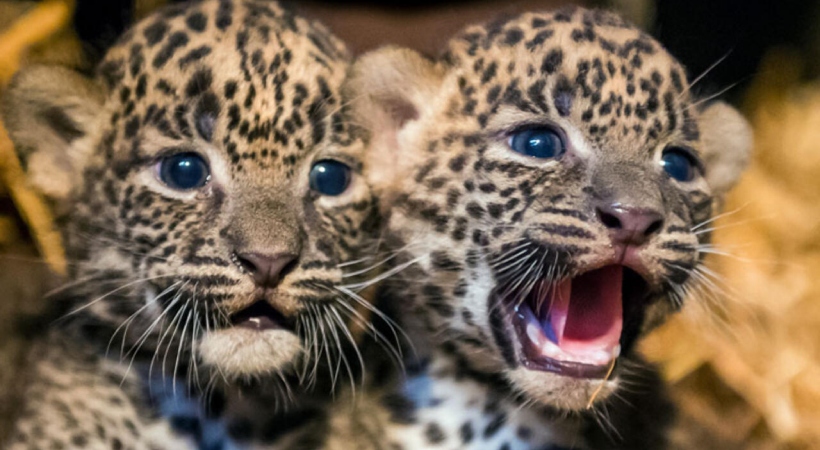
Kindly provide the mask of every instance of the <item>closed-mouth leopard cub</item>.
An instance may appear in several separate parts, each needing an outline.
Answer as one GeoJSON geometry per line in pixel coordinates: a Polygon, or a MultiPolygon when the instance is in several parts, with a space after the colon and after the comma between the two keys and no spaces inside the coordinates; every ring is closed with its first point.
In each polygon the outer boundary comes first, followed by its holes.
{"type": "Polygon", "coordinates": [[[363,329],[371,306],[353,291],[369,273],[356,263],[369,255],[378,223],[376,200],[361,175],[363,145],[346,121],[338,90],[350,64],[344,45],[324,29],[272,1],[207,0],[169,7],[137,24],[111,48],[91,79],[63,68],[33,66],[19,74],[3,97],[3,118],[31,181],[54,205],[71,263],[69,279],[52,300],[62,311],[53,331],[36,346],[32,382],[10,443],[11,448],[177,448],[192,439],[194,444],[218,443],[222,413],[247,414],[226,425],[230,435],[252,440],[257,430],[272,440],[287,425],[269,411],[283,412],[291,386],[304,381],[295,396],[326,393],[338,379],[361,369],[342,353],[363,329]],[[249,430],[250,419],[261,418],[274,424],[249,430]],[[256,395],[259,409],[234,403],[256,395]],[[187,432],[175,437],[173,429],[187,432]]]}
{"type": "Polygon", "coordinates": [[[387,225],[390,243],[414,269],[402,270],[390,284],[394,294],[388,300],[415,335],[428,337],[417,349],[430,349],[431,368],[414,380],[434,394],[407,396],[402,409],[430,431],[425,444],[449,448],[540,448],[555,444],[576,448],[663,448],[666,407],[654,372],[644,368],[633,349],[637,338],[681,308],[687,291],[698,284],[698,272],[710,235],[703,230],[746,163],[752,142],[749,127],[736,111],[722,102],[707,103],[694,98],[683,67],[656,41],[612,13],[569,8],[554,13],[530,13],[467,29],[452,41],[441,60],[430,60],[409,50],[388,48],[363,56],[354,66],[349,88],[359,100],[355,109],[370,130],[370,157],[381,170],[372,172],[374,187],[391,209],[387,225]]]}

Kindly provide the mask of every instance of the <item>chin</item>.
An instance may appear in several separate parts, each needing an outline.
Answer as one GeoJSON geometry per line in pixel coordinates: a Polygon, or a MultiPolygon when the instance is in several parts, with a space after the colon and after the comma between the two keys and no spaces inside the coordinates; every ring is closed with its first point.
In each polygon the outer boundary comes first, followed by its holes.
{"type": "Polygon", "coordinates": [[[289,330],[281,329],[256,329],[249,327],[232,327],[207,333],[198,345],[197,351],[204,364],[229,379],[241,379],[260,378],[281,373],[293,368],[300,361],[304,351],[300,340],[296,334],[289,330]]]}
{"type": "Polygon", "coordinates": [[[607,379],[577,378],[544,371],[534,370],[521,366],[516,369],[510,371],[507,376],[509,380],[524,397],[538,404],[565,411],[579,411],[589,408],[593,400],[597,402],[610,396],[618,387],[618,380],[615,375],[607,379]]]}

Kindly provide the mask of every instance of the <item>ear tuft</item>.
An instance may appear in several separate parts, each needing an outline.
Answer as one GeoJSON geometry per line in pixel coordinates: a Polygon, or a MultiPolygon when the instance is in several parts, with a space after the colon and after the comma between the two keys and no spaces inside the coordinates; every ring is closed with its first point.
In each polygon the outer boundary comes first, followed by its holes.
{"type": "Polygon", "coordinates": [[[27,173],[30,183],[48,197],[57,200],[66,198],[78,180],[90,151],[89,135],[97,128],[101,114],[104,97],[103,89],[95,83],[72,70],[60,67],[33,66],[23,70],[15,76],[2,98],[0,113],[11,139],[27,173]]]}
{"type": "Polygon", "coordinates": [[[746,119],[734,108],[723,102],[715,102],[707,107],[700,115],[700,128],[707,182],[717,195],[723,195],[735,184],[748,164],[753,145],[753,131],[746,119]]]}
{"type": "MultiPolygon", "coordinates": [[[[386,47],[361,56],[352,67],[346,88],[354,97],[360,107],[375,106],[379,112],[387,114],[389,119],[400,126],[405,122],[419,117],[430,98],[437,90],[443,78],[443,69],[435,62],[412,50],[395,47],[386,47]]],[[[366,116],[371,116],[372,110],[366,110],[366,116]]]]}
{"type": "Polygon", "coordinates": [[[368,170],[370,183],[378,190],[389,192],[391,184],[403,178],[412,164],[414,148],[402,140],[402,131],[415,122],[423,120],[432,114],[436,98],[444,78],[444,67],[412,50],[393,47],[387,47],[363,55],[355,63],[347,80],[344,91],[351,104],[356,120],[368,130],[370,135],[368,165],[374,169],[368,170]]]}

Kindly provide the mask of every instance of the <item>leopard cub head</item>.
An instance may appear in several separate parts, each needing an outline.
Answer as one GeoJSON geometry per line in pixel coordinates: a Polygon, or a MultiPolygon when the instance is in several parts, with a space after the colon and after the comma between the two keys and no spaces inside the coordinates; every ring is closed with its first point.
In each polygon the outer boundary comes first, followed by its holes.
{"type": "Polygon", "coordinates": [[[504,378],[515,392],[537,404],[573,410],[585,408],[593,397],[605,399],[627,374],[636,339],[682,306],[686,292],[705,280],[700,263],[709,246],[708,226],[725,192],[735,182],[747,160],[751,145],[750,127],[736,111],[722,102],[708,103],[694,98],[684,68],[655,40],[611,13],[569,8],[553,13],[531,13],[468,28],[452,41],[443,57],[433,61],[406,49],[386,48],[362,57],[354,67],[348,89],[359,94],[356,110],[371,132],[369,158],[379,170],[372,173],[373,183],[393,208],[387,226],[393,243],[412,267],[397,274],[404,283],[396,303],[409,303],[415,318],[469,369],[504,378]]]}
{"type": "Polygon", "coordinates": [[[75,317],[79,330],[108,352],[128,361],[136,360],[183,375],[201,367],[228,379],[261,377],[297,371],[311,375],[321,359],[336,368],[339,347],[352,338],[347,323],[363,316],[362,297],[344,286],[356,284],[355,263],[365,257],[378,224],[374,196],[362,178],[361,141],[348,123],[338,92],[350,62],[345,47],[324,29],[271,1],[206,0],[165,9],[137,24],[108,52],[92,79],[60,67],[32,67],[19,74],[3,97],[3,117],[32,184],[52,202],[60,222],[72,273],[62,295],[71,301],[67,318],[75,317]]]}

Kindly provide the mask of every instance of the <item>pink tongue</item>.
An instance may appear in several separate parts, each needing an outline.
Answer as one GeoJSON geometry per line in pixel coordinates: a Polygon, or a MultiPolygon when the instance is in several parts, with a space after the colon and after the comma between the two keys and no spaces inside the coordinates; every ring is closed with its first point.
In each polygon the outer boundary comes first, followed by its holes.
{"type": "Polygon", "coordinates": [[[556,288],[549,311],[549,320],[560,348],[567,353],[582,354],[597,350],[610,350],[619,344],[623,321],[622,306],[622,293],[623,267],[618,265],[612,265],[586,273],[572,279],[562,281],[556,288]]]}

